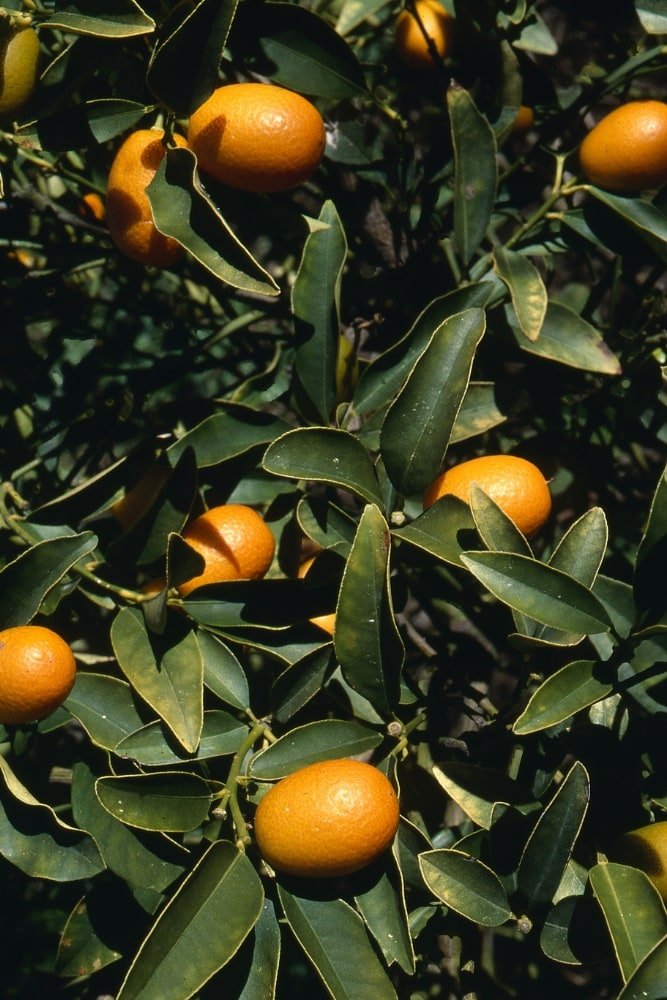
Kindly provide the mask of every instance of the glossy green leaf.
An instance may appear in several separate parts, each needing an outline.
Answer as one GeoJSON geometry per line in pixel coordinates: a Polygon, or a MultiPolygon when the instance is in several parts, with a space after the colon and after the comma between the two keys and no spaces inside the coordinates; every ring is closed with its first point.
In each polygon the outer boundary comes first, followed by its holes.
{"type": "Polygon", "coordinates": [[[612,193],[591,185],[586,187],[596,200],[606,206],[649,246],[657,253],[664,257],[667,252],[667,216],[656,206],[649,201],[638,197],[629,197],[612,193]]]}
{"type": "Polygon", "coordinates": [[[602,910],[623,979],[626,983],[649,953],[667,935],[667,915],[659,894],[647,876],[637,869],[614,863],[600,863],[590,870],[590,882],[595,896],[602,910]]]}
{"type": "Polygon", "coordinates": [[[486,118],[477,108],[470,94],[456,83],[446,91],[455,164],[454,199],[454,231],[456,243],[464,262],[468,263],[486,234],[495,202],[497,183],[497,149],[494,133],[486,118]]]}
{"type": "Polygon", "coordinates": [[[461,851],[450,849],[427,851],[419,859],[424,880],[431,891],[451,909],[479,925],[490,927],[500,926],[512,917],[512,911],[503,885],[494,871],[477,859],[461,851]]]}
{"type": "Polygon", "coordinates": [[[218,279],[242,291],[274,296],[279,293],[279,288],[273,279],[236,236],[204,189],[197,174],[195,154],[190,150],[183,147],[168,149],[146,191],[149,198],[156,226],[160,232],[175,239],[205,268],[218,279]]]}
{"type": "Polygon", "coordinates": [[[173,466],[186,448],[192,448],[196,456],[197,467],[201,469],[213,466],[244,454],[249,451],[267,444],[289,429],[289,425],[280,418],[244,405],[225,403],[224,409],[203,420],[167,448],[166,456],[173,466]]]}
{"type": "Polygon", "coordinates": [[[262,466],[267,472],[286,477],[327,483],[347,489],[370,503],[381,503],[380,488],[370,454],[359,440],[346,431],[328,428],[301,428],[287,432],[269,446],[264,456],[262,466]]]}
{"type": "Polygon", "coordinates": [[[97,544],[97,538],[91,531],[52,538],[38,543],[23,552],[0,570],[0,629],[27,624],[34,618],[47,595],[78,562],[93,552],[97,544]]]}
{"type": "Polygon", "coordinates": [[[496,552],[480,552],[462,554],[461,560],[474,576],[496,597],[514,609],[541,623],[566,631],[574,631],[586,634],[609,631],[610,623],[606,610],[590,590],[568,575],[536,560],[520,555],[496,552]]]}
{"type": "Polygon", "coordinates": [[[376,941],[388,966],[395,963],[408,975],[415,972],[415,956],[411,938],[402,881],[398,872],[392,868],[379,872],[368,887],[355,894],[355,903],[369,931],[376,941]]]}
{"type": "Polygon", "coordinates": [[[104,776],[97,779],[95,786],[95,793],[103,807],[114,817],[127,825],[143,830],[182,832],[192,830],[201,825],[207,817],[212,801],[210,789],[206,782],[194,773],[171,771],[151,774],[134,774],[120,777],[104,776]]]}
{"type": "Polygon", "coordinates": [[[348,554],[355,535],[356,525],[353,519],[338,506],[324,499],[310,496],[306,496],[300,500],[296,510],[296,517],[299,525],[304,534],[321,547],[327,549],[334,549],[344,555],[348,554]]]}
{"type": "Polygon", "coordinates": [[[450,444],[456,443],[485,432],[504,422],[507,418],[498,408],[495,399],[495,387],[493,382],[469,382],[450,437],[450,444]]]}
{"type": "Polygon", "coordinates": [[[494,288],[490,281],[472,283],[465,287],[434,299],[424,308],[406,334],[394,345],[378,357],[363,371],[354,394],[353,407],[356,412],[364,414],[381,409],[391,403],[437,330],[447,318],[471,309],[483,309],[493,297],[494,288]]]}
{"type": "Polygon", "coordinates": [[[255,56],[258,70],[280,85],[305,94],[336,100],[358,96],[366,91],[363,71],[353,51],[329,23],[307,8],[289,3],[272,2],[263,6],[261,19],[257,20],[253,8],[246,10],[241,6],[230,42],[233,51],[242,53],[246,58],[255,56]]]}
{"type": "Polygon", "coordinates": [[[70,33],[112,38],[123,38],[151,33],[155,28],[155,23],[134,0],[105,0],[102,9],[99,0],[76,0],[76,2],[56,3],[56,10],[47,20],[49,27],[61,29],[70,33]]]}
{"type": "Polygon", "coordinates": [[[513,725],[512,729],[515,734],[521,736],[540,731],[567,720],[573,715],[608,696],[614,688],[613,683],[600,677],[605,672],[598,661],[588,660],[577,660],[566,665],[547,678],[533,694],[522,713],[513,725]]]}
{"type": "Polygon", "coordinates": [[[81,724],[94,744],[106,750],[112,750],[118,742],[141,727],[144,722],[139,712],[129,684],[112,676],[79,671],[72,691],[65,702],[65,706],[81,724]]]}
{"type": "Polygon", "coordinates": [[[620,363],[595,328],[569,307],[550,300],[538,340],[530,341],[516,328],[512,328],[518,344],[523,351],[585,371],[609,375],[618,375],[621,371],[620,363]]]}
{"type": "Polygon", "coordinates": [[[382,425],[380,442],[382,458],[391,481],[398,491],[406,495],[411,495],[429,485],[442,468],[454,425],[468,385],[475,351],[485,331],[485,318],[482,310],[468,310],[444,321],[436,330],[388,411],[382,425]]]}
{"type": "Polygon", "coordinates": [[[448,495],[440,499],[414,520],[403,527],[394,529],[392,533],[395,537],[417,547],[443,561],[455,565],[461,565],[461,554],[470,550],[477,540],[474,521],[469,506],[457,497],[448,495]]]}
{"type": "Polygon", "coordinates": [[[524,848],[519,865],[517,876],[519,890],[529,906],[536,907],[551,902],[555,894],[577,839],[587,811],[590,794],[590,782],[588,773],[582,764],[576,760],[538,820],[524,848]]]}
{"type": "Polygon", "coordinates": [[[351,687],[369,701],[381,716],[386,717],[396,708],[399,697],[399,678],[405,654],[403,644],[394,619],[389,577],[390,536],[387,524],[377,507],[368,504],[362,515],[342,579],[336,610],[336,626],[334,634],[334,648],[345,679],[351,687]]]}
{"type": "Polygon", "coordinates": [[[342,899],[320,899],[296,895],[279,884],[278,895],[289,926],[334,1000],[396,1000],[396,993],[368,938],[361,917],[342,899]]]}
{"type": "Polygon", "coordinates": [[[225,703],[242,711],[246,710],[250,704],[250,697],[247,677],[239,661],[231,649],[218,638],[201,629],[196,635],[204,666],[204,684],[208,689],[225,703]]]}
{"type": "Polygon", "coordinates": [[[176,850],[161,837],[150,840],[131,829],[104,808],[95,793],[95,776],[86,763],[76,762],[73,771],[71,799],[74,819],[78,826],[93,838],[108,868],[131,886],[161,893],[182,874],[186,866],[187,856],[184,851],[179,863],[176,850]]]}
{"type": "MultiPolygon", "coordinates": [[[[104,98],[87,101],[84,106],[89,129],[97,143],[103,143],[115,138],[138,124],[151,110],[150,106],[129,100],[113,98],[104,98]]],[[[71,113],[71,106],[66,113],[71,113]]]]}
{"type": "Polygon", "coordinates": [[[203,705],[203,665],[201,651],[194,633],[182,627],[181,622],[161,636],[149,635],[140,611],[134,608],[122,608],[111,625],[111,640],[119,665],[135,690],[160,716],[187,752],[194,752],[198,744],[202,727],[203,705]]]}
{"type": "Polygon", "coordinates": [[[78,977],[89,976],[121,958],[121,952],[106,944],[96,931],[93,914],[100,918],[101,906],[93,906],[93,913],[89,904],[94,902],[102,894],[94,890],[78,901],[68,917],[62,932],[54,967],[57,974],[63,977],[78,977]]]}
{"type": "Polygon", "coordinates": [[[515,780],[497,771],[477,765],[452,762],[438,765],[433,768],[433,776],[445,791],[474,823],[483,829],[490,829],[493,822],[495,810],[498,804],[517,806],[530,803],[533,799],[515,780]]]}
{"type": "Polygon", "coordinates": [[[495,269],[509,290],[519,326],[526,339],[533,341],[538,339],[546,313],[548,302],[548,295],[539,270],[526,256],[499,246],[494,252],[495,269]]]}
{"type": "Polygon", "coordinates": [[[201,737],[196,752],[188,755],[174,740],[161,722],[154,722],[125,737],[115,748],[115,753],[120,756],[129,758],[145,766],[161,766],[195,760],[203,760],[236,753],[248,732],[248,726],[238,720],[229,713],[219,710],[212,710],[204,713],[201,737]]]}
{"type": "Polygon", "coordinates": [[[664,568],[667,562],[667,466],[659,479],[652,501],[648,518],[637,553],[633,587],[635,598],[640,609],[646,611],[663,607],[662,595],[664,586],[664,568]]]}
{"type": "Polygon", "coordinates": [[[343,267],[347,256],[347,244],[344,229],[333,202],[326,200],[318,217],[319,225],[313,228],[306,241],[292,290],[291,301],[295,327],[295,369],[300,391],[304,394],[320,421],[326,424],[335,401],[337,360],[340,331],[340,290],[343,267]]]}
{"type": "Polygon", "coordinates": [[[667,935],[665,935],[646,956],[641,964],[632,975],[618,996],[618,1000],[663,1000],[667,992],[667,935]]]}
{"type": "Polygon", "coordinates": [[[218,841],[209,848],[159,916],[140,948],[121,986],[117,1000],[146,1000],[151,996],[166,1000],[183,1000],[194,995],[211,977],[231,959],[257,922],[263,907],[264,895],[259,877],[247,857],[228,842],[218,841]]]}
{"type": "Polygon", "coordinates": [[[238,995],[238,1000],[273,1000],[275,994],[281,948],[280,926],[277,919],[273,902],[269,900],[265,900],[258,920],[253,930],[251,938],[246,939],[246,945],[252,942],[252,956],[249,962],[248,974],[242,990],[238,995]]]}
{"type": "Polygon", "coordinates": [[[553,36],[544,21],[537,12],[532,11],[529,17],[524,22],[519,37],[514,42],[514,47],[544,56],[555,56],[558,51],[558,46],[553,36]]]}
{"type": "Polygon", "coordinates": [[[667,3],[663,0],[635,0],[635,8],[643,29],[648,33],[658,35],[667,33],[667,3]]]}
{"type": "Polygon", "coordinates": [[[317,721],[295,728],[272,744],[252,757],[248,766],[248,775],[260,780],[272,780],[281,778],[309,764],[323,760],[356,756],[376,748],[382,741],[382,734],[359,722],[330,719],[317,721]]]}
{"type": "Polygon", "coordinates": [[[104,864],[94,840],[87,834],[63,822],[50,807],[38,801],[14,775],[4,757],[0,757],[0,774],[3,780],[0,797],[0,856],[31,878],[60,882],[76,881],[93,877],[104,869],[104,864]]]}
{"type": "Polygon", "coordinates": [[[606,608],[615,631],[623,638],[627,638],[631,631],[636,617],[636,609],[634,604],[632,587],[626,583],[603,575],[598,574],[592,587],[594,593],[606,608]]]}
{"type": "Polygon", "coordinates": [[[285,723],[320,691],[334,670],[334,660],[332,648],[328,642],[326,644],[309,652],[276,678],[271,689],[272,717],[281,723],[285,723]]]}
{"type": "Polygon", "coordinates": [[[177,6],[161,27],[157,43],[153,49],[146,79],[149,88],[160,102],[179,117],[187,116],[208,98],[218,83],[218,73],[225,41],[237,6],[237,0],[200,0],[196,3],[177,6]],[[183,73],[184,66],[191,67],[191,72],[183,73]]]}

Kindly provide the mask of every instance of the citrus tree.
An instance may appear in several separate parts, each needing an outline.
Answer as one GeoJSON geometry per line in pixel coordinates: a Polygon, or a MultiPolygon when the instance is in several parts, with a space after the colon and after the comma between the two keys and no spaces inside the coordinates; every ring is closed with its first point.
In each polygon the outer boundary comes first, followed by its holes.
{"type": "Polygon", "coordinates": [[[0,837],[8,954],[2,975],[7,996],[154,998],[392,998],[529,996],[664,997],[667,992],[667,789],[665,781],[667,489],[664,410],[667,135],[664,69],[667,1],[583,3],[518,0],[315,0],[302,4],[256,0],[14,0],[0,8],[2,486],[0,492],[0,837]]]}

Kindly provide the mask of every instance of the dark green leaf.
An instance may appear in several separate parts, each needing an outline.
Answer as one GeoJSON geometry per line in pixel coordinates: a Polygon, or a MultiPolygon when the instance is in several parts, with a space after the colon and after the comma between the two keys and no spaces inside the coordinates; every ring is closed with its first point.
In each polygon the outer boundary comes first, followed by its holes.
{"type": "Polygon", "coordinates": [[[211,846],[194,868],[177,893],[163,910],[141,946],[118,993],[118,1000],[137,1000],[151,996],[166,1000],[183,1000],[196,994],[203,984],[230,960],[255,925],[262,910],[264,895],[260,880],[249,860],[230,843],[220,840],[211,846]]]}
{"type": "Polygon", "coordinates": [[[596,329],[569,307],[550,300],[538,339],[534,342],[528,341],[518,329],[513,328],[519,347],[526,352],[582,370],[609,375],[618,375],[621,371],[620,363],[596,329]]]}
{"type": "Polygon", "coordinates": [[[306,241],[293,287],[291,300],[296,333],[295,368],[301,388],[321,421],[327,424],[335,399],[338,346],[340,338],[340,286],[347,250],[345,234],[334,204],[330,201],[325,201],[317,222],[306,241]]]}
{"type": "Polygon", "coordinates": [[[447,100],[455,161],[454,230],[457,245],[464,262],[468,263],[486,234],[495,202],[497,182],[497,149],[494,133],[486,118],[480,113],[469,93],[458,85],[454,83],[447,92],[447,100]]]}
{"type": "Polygon", "coordinates": [[[490,382],[469,382],[450,437],[450,444],[456,443],[485,432],[502,423],[508,418],[500,412],[495,401],[495,385],[490,382]]]}
{"type": "Polygon", "coordinates": [[[285,421],[270,414],[241,405],[225,403],[223,410],[207,418],[186,433],[167,449],[166,455],[172,465],[176,463],[186,448],[192,448],[196,456],[197,468],[203,469],[229,460],[270,442],[290,428],[285,421]]]}
{"type": "Polygon", "coordinates": [[[500,926],[513,916],[503,884],[494,871],[477,859],[461,851],[449,849],[426,851],[419,859],[424,880],[431,891],[449,907],[473,922],[488,927],[500,926]]]}
{"type": "Polygon", "coordinates": [[[238,1000],[274,1000],[281,947],[280,926],[277,919],[273,902],[265,900],[258,920],[253,930],[252,939],[253,952],[247,979],[243,989],[238,996],[238,1000]]]}
{"type": "Polygon", "coordinates": [[[517,875],[519,889],[529,906],[536,907],[551,902],[557,889],[578,836],[587,811],[590,794],[590,783],[588,773],[582,764],[576,761],[538,820],[527,842],[522,854],[517,875]]]}
{"type": "Polygon", "coordinates": [[[514,251],[498,247],[494,252],[494,256],[496,271],[507,286],[510,292],[519,327],[529,341],[536,341],[540,333],[547,309],[548,295],[539,271],[528,258],[514,251]]]}
{"type": "Polygon", "coordinates": [[[381,716],[386,717],[397,707],[399,696],[399,679],[405,653],[395,621],[389,579],[390,535],[387,523],[376,506],[368,505],[363,512],[342,579],[336,610],[335,651],[346,681],[356,691],[369,701],[381,716]]]}
{"type": "Polygon", "coordinates": [[[79,561],[94,551],[98,540],[91,531],[53,538],[38,543],[22,553],[0,571],[0,629],[29,623],[39,610],[46,596],[79,561]]]}
{"type": "Polygon", "coordinates": [[[462,554],[461,560],[474,576],[496,597],[514,609],[544,624],[566,631],[574,631],[586,634],[609,631],[610,623],[606,610],[590,590],[568,575],[526,556],[495,552],[480,552],[462,554]]]}
{"type": "Polygon", "coordinates": [[[313,899],[291,893],[284,886],[278,885],[279,898],[289,925],[334,1000],[396,1000],[396,994],[368,938],[361,917],[342,899],[313,899]]]}
{"type": "Polygon", "coordinates": [[[285,723],[321,690],[334,669],[334,659],[331,647],[328,643],[323,646],[309,652],[276,678],[271,689],[272,716],[280,723],[285,723]]]}
{"type": "Polygon", "coordinates": [[[663,0],[635,0],[635,8],[643,29],[648,33],[658,35],[667,33],[667,3],[663,0]]]}
{"type": "Polygon", "coordinates": [[[524,710],[512,727],[514,734],[521,736],[540,731],[562,722],[584,709],[608,696],[613,690],[613,682],[601,680],[599,675],[603,672],[598,661],[578,660],[566,665],[552,675],[534,692],[524,710]]]}
{"type": "Polygon", "coordinates": [[[300,527],[306,536],[324,549],[334,549],[342,555],[347,555],[353,541],[356,528],[354,520],[338,506],[322,498],[307,496],[300,500],[296,512],[296,517],[300,527]]]}
{"type": "Polygon", "coordinates": [[[204,665],[204,684],[214,694],[224,702],[242,711],[250,707],[250,698],[247,678],[241,664],[230,648],[210,633],[202,630],[196,633],[204,665]]]}
{"type": "Polygon", "coordinates": [[[387,965],[395,963],[408,975],[413,974],[415,970],[415,957],[409,927],[401,876],[393,868],[381,871],[368,887],[355,895],[355,902],[370,932],[377,942],[387,965]]]}
{"type": "Polygon", "coordinates": [[[192,4],[178,4],[161,27],[157,43],[153,50],[146,79],[150,89],[160,102],[179,117],[187,116],[207,99],[215,88],[218,81],[218,73],[225,41],[239,0],[200,0],[192,4]],[[183,66],[189,67],[189,72],[183,73],[183,66]]]}
{"type": "Polygon", "coordinates": [[[140,729],[121,740],[115,748],[115,753],[120,756],[129,758],[145,766],[161,766],[193,760],[202,760],[236,753],[248,732],[249,727],[228,713],[220,710],[212,710],[204,713],[203,724],[200,741],[196,752],[188,755],[175,742],[161,722],[154,722],[140,729]]]}
{"type": "Polygon", "coordinates": [[[78,977],[89,976],[121,958],[121,952],[107,945],[97,933],[89,911],[88,899],[97,899],[94,891],[78,901],[68,918],[63,930],[54,967],[57,974],[63,977],[78,977]]]}
{"type": "Polygon", "coordinates": [[[96,779],[95,792],[101,804],[113,817],[130,826],[143,830],[179,832],[193,830],[206,820],[212,802],[210,789],[205,781],[194,773],[172,771],[150,774],[139,774],[120,777],[106,776],[96,779]]]}
{"type": "Polygon", "coordinates": [[[78,672],[73,690],[64,705],[81,724],[94,744],[106,750],[112,750],[118,742],[142,726],[144,721],[139,713],[129,684],[113,676],[78,672]]]}
{"type": "Polygon", "coordinates": [[[659,479],[652,501],[649,517],[638,549],[633,583],[635,598],[640,609],[646,611],[664,608],[664,569],[667,564],[667,466],[659,479]]]}
{"type": "Polygon", "coordinates": [[[407,495],[423,490],[441,470],[454,425],[467,388],[475,352],[485,330],[485,318],[482,310],[472,309],[447,319],[436,330],[388,411],[381,429],[381,453],[388,475],[398,491],[407,495]]]}
{"type": "Polygon", "coordinates": [[[294,729],[254,756],[248,766],[248,775],[260,780],[272,780],[281,778],[309,764],[324,760],[355,756],[376,748],[382,741],[382,735],[369,727],[358,722],[331,719],[313,722],[294,729]]]}
{"type": "Polygon", "coordinates": [[[490,829],[493,822],[495,810],[498,804],[517,806],[525,805],[532,801],[532,796],[525,792],[516,781],[497,771],[477,765],[452,762],[436,766],[433,770],[433,776],[453,800],[474,823],[483,829],[490,829]]]}
{"type": "Polygon", "coordinates": [[[175,239],[205,268],[218,279],[240,290],[272,296],[279,294],[279,289],[273,278],[254,258],[233,232],[203,188],[197,174],[195,154],[183,147],[168,149],[146,191],[150,201],[155,223],[160,232],[175,239]]]}
{"type": "Polygon", "coordinates": [[[662,1000],[667,994],[667,934],[655,946],[644,959],[640,966],[636,969],[618,996],[618,1000],[662,1000]]]}
{"type": "Polygon", "coordinates": [[[343,430],[324,428],[302,428],[288,432],[271,444],[265,453],[262,465],[265,470],[276,475],[327,483],[348,489],[370,503],[382,504],[380,488],[370,454],[357,438],[343,430]]]}
{"type": "Polygon", "coordinates": [[[614,212],[617,217],[621,219],[649,246],[657,253],[664,258],[667,253],[667,216],[656,206],[650,202],[637,197],[627,197],[606,191],[591,185],[587,188],[595,198],[614,212]]]}
{"type": "Polygon", "coordinates": [[[469,506],[457,497],[447,495],[439,500],[413,521],[401,528],[395,529],[392,533],[395,537],[417,547],[442,560],[453,565],[461,565],[461,555],[470,549],[477,539],[474,522],[469,506]]]}
{"type": "Polygon", "coordinates": [[[59,28],[71,33],[113,38],[123,38],[150,33],[155,29],[155,23],[134,0],[106,0],[102,3],[97,0],[77,0],[77,2],[64,2],[60,0],[55,5],[55,11],[45,22],[52,28],[59,28]]]}

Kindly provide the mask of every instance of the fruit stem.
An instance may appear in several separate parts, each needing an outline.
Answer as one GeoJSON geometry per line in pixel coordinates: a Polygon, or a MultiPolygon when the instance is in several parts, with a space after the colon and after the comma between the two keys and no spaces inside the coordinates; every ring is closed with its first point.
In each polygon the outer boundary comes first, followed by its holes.
{"type": "Polygon", "coordinates": [[[426,722],[428,717],[426,712],[421,712],[403,726],[401,735],[395,746],[390,752],[390,756],[398,757],[404,750],[407,747],[409,734],[426,722]]]}
{"type": "Polygon", "coordinates": [[[238,749],[232,761],[227,780],[227,788],[229,792],[228,806],[237,837],[236,845],[243,853],[252,842],[245,819],[241,811],[238,800],[239,779],[242,766],[247,754],[261,736],[265,735],[267,727],[265,723],[258,721],[252,728],[238,749]]]}

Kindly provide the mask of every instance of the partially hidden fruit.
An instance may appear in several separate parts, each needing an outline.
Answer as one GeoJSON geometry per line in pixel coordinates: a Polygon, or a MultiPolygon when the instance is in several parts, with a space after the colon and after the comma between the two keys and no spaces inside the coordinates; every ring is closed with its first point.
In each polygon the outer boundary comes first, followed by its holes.
{"type": "Polygon", "coordinates": [[[444,495],[451,494],[466,502],[470,503],[470,486],[474,482],[483,489],[527,537],[533,534],[548,520],[551,509],[551,497],[548,485],[540,470],[532,463],[520,457],[508,455],[487,455],[461,463],[441,473],[424,493],[424,508],[429,507],[444,495]]]}
{"type": "Polygon", "coordinates": [[[6,118],[13,115],[28,101],[36,86],[40,51],[39,41],[35,30],[27,24],[18,23],[13,25],[4,14],[0,19],[0,118],[6,118]]]}
{"type": "Polygon", "coordinates": [[[82,196],[80,210],[83,217],[91,217],[98,221],[103,221],[106,214],[106,209],[103,201],[100,195],[95,192],[88,192],[82,196]]]}
{"type": "Polygon", "coordinates": [[[520,105],[511,127],[511,133],[514,135],[522,135],[534,127],[535,122],[535,118],[533,109],[526,105],[520,105]]]}
{"type": "Polygon", "coordinates": [[[136,484],[111,506],[111,512],[122,527],[126,530],[132,527],[149,509],[157,497],[169,474],[169,469],[156,463],[150,466],[136,484]]]}
{"type": "Polygon", "coordinates": [[[667,182],[667,104],[659,101],[647,100],[626,103],[607,114],[585,137],[579,149],[579,158],[582,169],[588,180],[600,187],[620,193],[632,193],[660,187],[667,182]]]}
{"type": "Polygon", "coordinates": [[[437,0],[417,0],[414,6],[415,14],[406,9],[399,14],[395,24],[395,49],[401,61],[411,68],[420,71],[432,71],[436,64],[424,32],[431,41],[438,56],[443,59],[450,54],[455,21],[437,0]]]}
{"type": "MultiPolygon", "coordinates": [[[[158,232],[153,220],[150,204],[146,189],[152,180],[165,154],[162,131],[143,129],[131,133],[118,149],[110,170],[107,187],[107,221],[111,237],[120,251],[132,259],[147,266],[166,267],[175,262],[183,254],[183,249],[177,241],[158,232]]],[[[187,146],[185,139],[174,133],[175,143],[179,146],[187,146]]]]}
{"type": "Polygon", "coordinates": [[[667,821],[659,821],[623,834],[617,839],[609,853],[611,860],[640,869],[650,878],[665,902],[667,902],[667,821]]]}
{"type": "Polygon", "coordinates": [[[399,803],[392,785],[382,772],[371,765],[350,759],[335,759],[311,764],[282,779],[261,800],[255,815],[255,834],[260,853],[273,868],[287,875],[315,878],[349,875],[376,860],[392,843],[399,823],[399,803]]]}
{"type": "Polygon", "coordinates": [[[245,579],[260,579],[267,573],[273,559],[276,540],[260,514],[250,507],[239,504],[227,504],[211,508],[194,520],[183,533],[183,539],[203,557],[205,564],[203,572],[178,586],[179,595],[185,596],[195,589],[206,584],[245,579]]]}
{"type": "Polygon", "coordinates": [[[33,722],[49,715],[67,698],[74,684],[76,675],[76,663],[69,645],[57,634],[50,629],[42,626],[25,625],[13,627],[0,631],[0,724],[17,724],[33,722]]]}
{"type": "MultiPolygon", "coordinates": [[[[333,636],[335,623],[335,613],[312,617],[309,621],[329,634],[333,636]]],[[[304,578],[308,572],[316,557],[313,556],[305,561],[299,566],[298,575],[299,578],[304,578]]]]}
{"type": "Polygon", "coordinates": [[[311,176],[320,163],[325,147],[325,132],[323,120],[314,105],[297,93],[271,84],[255,83],[226,84],[218,89],[191,115],[188,132],[188,142],[196,154],[201,168],[212,177],[233,187],[252,192],[265,193],[287,190],[301,183],[311,176]]]}

